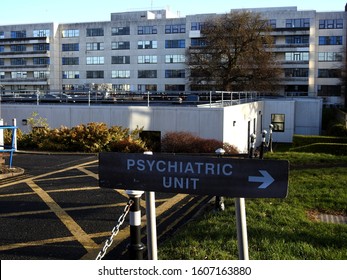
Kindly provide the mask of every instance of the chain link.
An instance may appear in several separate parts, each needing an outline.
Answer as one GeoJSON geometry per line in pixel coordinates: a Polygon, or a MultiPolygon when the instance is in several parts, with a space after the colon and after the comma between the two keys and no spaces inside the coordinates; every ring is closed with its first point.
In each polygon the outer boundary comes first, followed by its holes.
{"type": "Polygon", "coordinates": [[[110,246],[111,246],[113,242],[113,238],[118,234],[120,227],[124,222],[125,219],[130,210],[131,205],[135,202],[134,201],[130,199],[126,205],[121,216],[119,218],[116,225],[112,230],[111,235],[105,242],[104,246],[99,253],[96,258],[96,260],[102,260],[110,246]]]}

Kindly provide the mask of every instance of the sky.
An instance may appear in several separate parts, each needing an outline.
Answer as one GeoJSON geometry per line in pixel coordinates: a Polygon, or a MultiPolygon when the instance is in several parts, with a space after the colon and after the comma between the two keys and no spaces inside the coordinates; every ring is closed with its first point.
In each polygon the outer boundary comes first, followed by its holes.
{"type": "Polygon", "coordinates": [[[49,22],[64,23],[110,21],[110,14],[116,12],[124,12],[145,10],[152,9],[169,9],[175,13],[179,12],[180,17],[193,14],[214,13],[225,13],[230,11],[230,9],[267,7],[280,7],[297,6],[299,10],[334,11],[344,11],[347,0],[253,0],[214,0],[210,1],[202,0],[130,0],[126,1],[122,0],[61,0],[57,1],[47,0],[26,0],[6,1],[2,0],[0,4],[0,9],[1,13],[0,20],[0,25],[6,25],[26,23],[44,23],[49,22]]]}

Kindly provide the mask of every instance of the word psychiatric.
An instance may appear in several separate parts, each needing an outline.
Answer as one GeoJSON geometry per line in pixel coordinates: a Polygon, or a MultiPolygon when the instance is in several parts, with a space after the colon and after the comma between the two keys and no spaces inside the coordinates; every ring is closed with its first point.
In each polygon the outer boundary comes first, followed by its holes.
{"type": "Polygon", "coordinates": [[[232,165],[229,163],[198,162],[169,161],[160,160],[138,159],[139,160],[131,159],[127,159],[127,170],[135,170],[141,172],[148,172],[169,173],[173,173],[197,175],[217,175],[232,176],[232,165]]]}

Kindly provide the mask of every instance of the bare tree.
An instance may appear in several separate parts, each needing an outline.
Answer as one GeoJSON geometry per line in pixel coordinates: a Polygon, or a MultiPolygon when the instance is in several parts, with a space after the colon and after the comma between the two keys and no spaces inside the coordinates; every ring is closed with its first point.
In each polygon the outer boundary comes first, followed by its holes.
{"type": "Polygon", "coordinates": [[[270,50],[273,42],[273,38],[270,34],[271,28],[269,27],[267,19],[262,19],[260,15],[256,13],[246,12],[232,12],[227,14],[213,17],[205,22],[201,30],[201,37],[199,45],[190,47],[187,51],[187,61],[190,71],[191,90],[207,89],[212,90],[241,91],[246,90],[269,91],[273,91],[281,73],[274,55],[270,50]]]}

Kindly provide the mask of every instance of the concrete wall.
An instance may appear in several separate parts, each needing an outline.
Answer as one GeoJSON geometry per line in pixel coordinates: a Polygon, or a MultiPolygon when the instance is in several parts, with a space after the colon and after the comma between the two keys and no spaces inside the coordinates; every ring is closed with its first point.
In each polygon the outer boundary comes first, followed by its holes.
{"type": "Polygon", "coordinates": [[[273,132],[273,142],[292,142],[292,138],[294,133],[295,117],[295,100],[287,100],[283,101],[275,100],[270,100],[266,101],[266,105],[264,111],[264,115],[263,119],[264,129],[268,130],[269,124],[271,124],[271,114],[284,114],[285,116],[284,132],[273,132]]]}
{"type": "Polygon", "coordinates": [[[154,107],[136,106],[100,106],[74,105],[60,105],[2,104],[2,113],[5,123],[12,124],[12,118],[16,118],[18,127],[25,132],[29,132],[29,127],[22,124],[22,120],[30,118],[33,112],[37,112],[39,117],[46,118],[50,128],[57,128],[63,125],[69,127],[92,122],[102,122],[110,126],[121,126],[132,130],[139,127],[145,130],[161,131],[162,135],[171,131],[187,131],[204,138],[215,139],[230,143],[238,148],[240,152],[247,152],[249,145],[249,135],[253,133],[257,135],[256,145],[259,146],[261,141],[261,133],[263,129],[268,130],[272,114],[285,114],[285,128],[283,132],[273,132],[273,142],[292,142],[293,134],[319,135],[321,130],[322,100],[318,99],[311,99],[299,98],[297,99],[280,99],[252,102],[222,108],[170,106],[154,107]]]}
{"type": "Polygon", "coordinates": [[[7,104],[3,106],[2,112],[6,123],[10,123],[12,118],[17,118],[19,128],[25,132],[29,131],[29,127],[22,124],[22,120],[30,118],[33,112],[37,112],[40,117],[46,118],[48,123],[51,128],[57,128],[63,125],[68,127],[72,127],[82,123],[97,122],[103,122],[110,126],[114,125],[126,127],[132,129],[138,127],[142,127],[146,130],[156,130],[164,133],[170,131],[189,131],[201,137],[223,140],[223,108],[178,107],[155,107],[125,106],[97,106],[49,105],[21,105],[7,104]]]}

